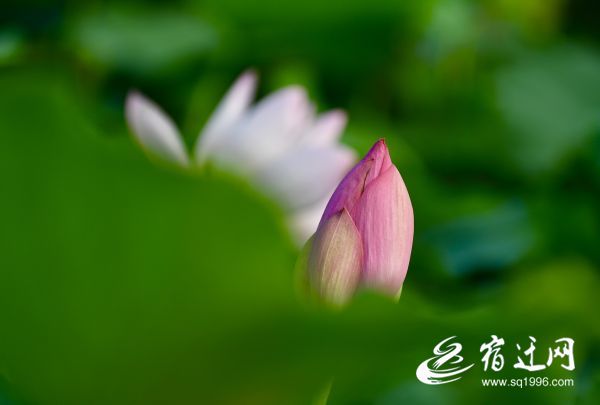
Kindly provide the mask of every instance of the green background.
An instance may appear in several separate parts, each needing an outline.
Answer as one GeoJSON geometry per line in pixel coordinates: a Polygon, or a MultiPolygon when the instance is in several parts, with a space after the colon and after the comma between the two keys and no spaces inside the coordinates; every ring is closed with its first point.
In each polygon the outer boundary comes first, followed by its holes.
{"type": "Polygon", "coordinates": [[[147,2],[4,1],[0,19],[0,404],[316,404],[329,391],[329,404],[466,403],[557,403],[596,404],[600,398],[600,50],[599,7],[592,1],[528,0],[320,1],[216,0],[147,2]],[[362,153],[383,136],[408,187],[415,211],[415,241],[408,275],[398,305],[380,296],[361,293],[345,311],[331,311],[310,303],[298,287],[293,270],[298,252],[287,233],[281,210],[243,181],[222,173],[187,174],[151,164],[129,138],[122,111],[127,90],[138,88],[161,104],[175,118],[190,146],[228,85],[248,66],[261,74],[260,96],[289,83],[303,84],[322,110],[341,106],[350,114],[349,126],[342,141],[362,153]],[[436,387],[418,383],[414,371],[440,340],[456,334],[466,362],[476,364],[460,381],[436,387]],[[528,335],[538,338],[536,362],[545,362],[548,345],[562,336],[575,339],[576,370],[568,373],[556,364],[536,374],[513,369],[518,344],[528,346],[528,335]],[[483,388],[480,379],[529,377],[574,378],[573,388],[483,388]],[[484,372],[478,347],[493,334],[505,338],[505,367],[500,373],[484,372]]]}

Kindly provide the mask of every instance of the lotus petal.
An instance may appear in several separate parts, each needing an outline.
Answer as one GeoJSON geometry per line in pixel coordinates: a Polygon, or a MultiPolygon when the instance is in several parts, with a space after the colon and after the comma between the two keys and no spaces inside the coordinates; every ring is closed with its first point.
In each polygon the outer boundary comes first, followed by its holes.
{"type": "Polygon", "coordinates": [[[126,102],[126,117],[131,130],[136,139],[146,153],[153,157],[188,167],[189,159],[183,141],[175,125],[168,115],[156,104],[137,91],[131,91],[128,95],[126,102]]]}
{"type": "Polygon", "coordinates": [[[347,121],[346,113],[340,110],[333,110],[319,116],[314,124],[302,138],[300,143],[316,146],[325,146],[335,144],[339,139],[346,125],[347,121]]]}
{"type": "Polygon", "coordinates": [[[363,252],[360,235],[347,210],[343,210],[332,216],[320,226],[314,237],[308,260],[308,268],[310,284],[314,290],[324,301],[337,306],[345,304],[353,295],[360,279],[360,272],[363,252]]]}
{"type": "Polygon", "coordinates": [[[279,201],[291,211],[308,207],[329,195],[334,188],[347,172],[354,162],[356,157],[351,149],[339,145],[319,148],[311,147],[306,147],[293,150],[285,154],[259,172],[256,179],[262,184],[269,194],[279,201]]]}
{"type": "Polygon", "coordinates": [[[376,289],[395,297],[402,287],[407,271],[412,247],[414,219],[412,206],[408,192],[398,170],[392,166],[367,186],[360,200],[355,206],[351,214],[362,238],[364,254],[361,283],[368,287],[376,289]]]}
{"type": "Polygon", "coordinates": [[[232,134],[232,130],[236,124],[242,117],[250,105],[254,97],[257,83],[257,77],[255,71],[249,70],[241,75],[234,83],[218,105],[199,136],[195,148],[195,159],[197,164],[201,164],[205,162],[212,152],[224,139],[232,134]]]}

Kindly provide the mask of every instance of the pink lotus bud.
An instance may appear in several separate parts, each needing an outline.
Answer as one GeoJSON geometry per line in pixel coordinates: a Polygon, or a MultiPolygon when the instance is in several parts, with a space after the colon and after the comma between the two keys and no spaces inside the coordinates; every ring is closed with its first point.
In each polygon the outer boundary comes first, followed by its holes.
{"type": "Polygon", "coordinates": [[[368,153],[346,176],[340,183],[329,201],[313,239],[309,254],[308,263],[311,286],[327,301],[340,304],[348,300],[359,286],[375,289],[394,297],[399,295],[408,267],[412,245],[414,220],[412,207],[406,187],[397,169],[392,163],[384,140],[379,140],[368,153]]]}

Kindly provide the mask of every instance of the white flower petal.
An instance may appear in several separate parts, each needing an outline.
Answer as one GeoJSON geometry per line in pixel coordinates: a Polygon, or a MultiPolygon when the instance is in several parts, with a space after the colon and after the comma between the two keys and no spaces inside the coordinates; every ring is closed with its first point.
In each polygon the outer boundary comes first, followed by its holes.
{"type": "Polygon", "coordinates": [[[195,146],[195,158],[197,163],[201,164],[209,157],[211,153],[223,140],[223,138],[231,134],[231,130],[240,119],[246,111],[253,99],[255,94],[257,83],[257,77],[254,71],[248,70],[241,75],[234,83],[220,102],[213,113],[199,136],[195,146]]]}
{"type": "Polygon", "coordinates": [[[294,239],[298,246],[302,246],[317,229],[317,228],[329,199],[330,195],[327,196],[327,197],[316,203],[299,211],[292,213],[288,220],[289,226],[292,232],[294,239]]]}
{"type": "Polygon", "coordinates": [[[284,207],[292,211],[307,207],[319,201],[332,193],[336,186],[353,164],[356,158],[354,152],[348,148],[338,145],[324,148],[305,147],[291,151],[257,173],[257,180],[271,196],[282,203],[284,207]]]}
{"type": "Polygon", "coordinates": [[[126,106],[126,117],[131,130],[137,141],[149,155],[174,163],[184,166],[188,165],[189,159],[184,145],[180,135],[175,125],[167,115],[159,106],[136,91],[132,91],[127,95],[126,106]]]}
{"type": "Polygon", "coordinates": [[[254,172],[282,155],[294,146],[302,134],[312,123],[313,107],[309,102],[303,88],[296,86],[290,86],[274,93],[263,100],[253,108],[241,119],[233,130],[233,134],[225,139],[214,152],[215,160],[243,172],[254,172]]]}
{"type": "Polygon", "coordinates": [[[312,127],[303,135],[301,143],[306,145],[323,146],[330,145],[336,142],[340,137],[347,123],[347,117],[345,112],[341,110],[334,110],[320,115],[312,127]]]}

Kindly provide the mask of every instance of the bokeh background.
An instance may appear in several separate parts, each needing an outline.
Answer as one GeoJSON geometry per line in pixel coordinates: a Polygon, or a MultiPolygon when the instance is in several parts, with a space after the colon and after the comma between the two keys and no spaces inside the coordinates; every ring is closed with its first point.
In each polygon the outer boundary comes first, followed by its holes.
{"type": "Polygon", "coordinates": [[[600,396],[600,30],[597,2],[556,0],[288,1],[262,0],[41,2],[4,0],[0,16],[0,404],[309,404],[329,399],[329,404],[468,403],[598,403],[600,396]],[[351,117],[343,141],[363,154],[379,137],[385,137],[413,200],[416,227],[412,260],[399,304],[364,292],[344,311],[330,311],[308,302],[296,285],[293,269],[298,252],[288,235],[280,208],[240,179],[218,172],[194,176],[152,164],[131,141],[122,113],[126,91],[137,87],[161,104],[176,120],[190,145],[233,78],[249,66],[261,73],[260,95],[294,82],[305,86],[321,110],[341,106],[351,117]],[[477,364],[459,382],[435,387],[418,383],[414,372],[439,341],[454,334],[463,345],[465,361],[477,364]],[[513,369],[517,342],[526,347],[529,335],[537,338],[540,363],[554,339],[567,336],[575,339],[576,370],[568,373],[556,364],[536,374],[513,369]],[[482,388],[481,377],[527,377],[574,378],[573,388],[482,388]],[[479,348],[493,333],[506,339],[504,371],[483,373],[479,348]]]}

